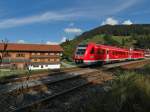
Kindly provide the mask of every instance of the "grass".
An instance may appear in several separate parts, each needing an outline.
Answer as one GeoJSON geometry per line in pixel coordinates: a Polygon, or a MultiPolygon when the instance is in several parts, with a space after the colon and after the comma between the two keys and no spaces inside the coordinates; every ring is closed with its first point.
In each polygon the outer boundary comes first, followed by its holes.
{"type": "Polygon", "coordinates": [[[71,61],[63,60],[64,63],[72,65],[76,65],[75,62],[71,61]]]}
{"type": "Polygon", "coordinates": [[[112,85],[111,84],[112,88],[111,92],[106,96],[109,97],[108,101],[106,103],[108,112],[110,111],[119,112],[134,112],[132,111],[139,112],[145,112],[149,109],[150,103],[149,104],[150,98],[150,77],[148,76],[144,76],[143,74],[139,74],[135,72],[126,72],[122,74],[120,74],[116,80],[115,79],[112,85]]]}
{"type": "MultiPolygon", "coordinates": [[[[37,74],[46,72],[47,74],[47,72],[50,73],[53,71],[56,71],[54,70],[46,69],[48,70],[44,69],[46,70],[32,70],[29,75],[29,71],[27,70],[18,70],[4,69],[0,69],[0,81],[4,81],[3,80],[12,78],[24,76],[31,75],[36,75],[37,74]]],[[[75,66],[74,62],[64,61],[65,63],[75,66]]],[[[61,65],[61,68],[65,68],[65,66],[61,65]]]]}
{"type": "Polygon", "coordinates": [[[113,80],[113,82],[109,85],[111,89],[102,96],[101,95],[94,97],[93,97],[92,101],[93,103],[87,107],[87,111],[86,112],[125,112],[149,112],[150,110],[150,65],[147,65],[142,68],[137,70],[127,71],[124,70],[117,72],[117,78],[113,80]]]}
{"type": "MultiPolygon", "coordinates": [[[[130,36],[112,36],[112,41],[115,41],[113,42],[120,44],[118,45],[122,45],[123,38],[125,41],[125,46],[129,46],[128,47],[132,46],[134,42],[131,38],[130,36]]],[[[93,43],[105,44],[106,42],[106,40],[104,38],[105,35],[98,35],[94,36],[94,37],[89,39],[89,38],[84,40],[82,43],[95,42],[93,43]]]]}
{"type": "Polygon", "coordinates": [[[8,77],[14,75],[20,74],[24,74],[28,71],[26,70],[13,70],[5,69],[1,69],[0,72],[0,78],[4,77],[8,77]]]}
{"type": "Polygon", "coordinates": [[[50,74],[51,70],[36,70],[30,72],[30,74],[28,70],[18,70],[4,69],[0,69],[0,81],[4,81],[3,80],[17,77],[25,76],[29,75],[33,75],[41,73],[48,72],[49,72],[50,74]]]}

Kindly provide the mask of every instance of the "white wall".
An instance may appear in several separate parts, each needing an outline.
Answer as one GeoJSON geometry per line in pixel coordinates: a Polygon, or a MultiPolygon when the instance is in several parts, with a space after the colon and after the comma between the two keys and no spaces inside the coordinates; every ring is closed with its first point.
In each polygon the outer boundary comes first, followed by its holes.
{"type": "Polygon", "coordinates": [[[33,67],[35,66],[31,65],[28,66],[30,70],[36,70],[49,69],[59,69],[60,68],[60,64],[52,64],[50,65],[38,65],[38,67],[33,67]],[[42,66],[43,66],[43,67],[42,68],[42,66]]]}

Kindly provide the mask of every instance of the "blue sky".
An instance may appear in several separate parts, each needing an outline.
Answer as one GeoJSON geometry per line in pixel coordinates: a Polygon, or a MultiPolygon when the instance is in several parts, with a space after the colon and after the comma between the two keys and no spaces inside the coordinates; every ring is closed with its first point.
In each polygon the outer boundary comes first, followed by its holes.
{"type": "Polygon", "coordinates": [[[150,0],[1,0],[0,3],[0,40],[7,38],[10,42],[43,43],[53,44],[62,42],[66,39],[71,39],[75,36],[101,25],[108,24],[114,25],[117,24],[124,24],[129,25],[134,23],[137,24],[145,23],[145,24],[150,22],[150,6],[149,8],[150,0]]]}

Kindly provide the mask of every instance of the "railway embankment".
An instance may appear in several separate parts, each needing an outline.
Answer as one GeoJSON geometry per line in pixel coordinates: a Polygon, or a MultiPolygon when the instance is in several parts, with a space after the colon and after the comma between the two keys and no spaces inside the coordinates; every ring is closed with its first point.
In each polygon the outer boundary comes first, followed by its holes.
{"type": "Polygon", "coordinates": [[[103,72],[108,74],[112,72],[115,77],[115,79],[108,81],[104,83],[95,83],[85,88],[80,89],[77,91],[63,96],[51,101],[51,102],[47,103],[43,106],[37,109],[37,110],[46,111],[50,110],[53,112],[148,112],[150,109],[150,87],[149,89],[150,81],[150,68],[149,61],[146,61],[146,63],[139,64],[135,64],[128,66],[128,68],[124,67],[124,66],[109,70],[103,72]]]}
{"type": "MultiPolygon", "coordinates": [[[[61,80],[56,77],[62,78],[63,74],[62,75],[60,71],[60,76],[55,74],[54,76],[46,76],[38,78],[31,78],[31,81],[38,82],[35,80],[39,80],[43,85],[30,87],[30,86],[26,89],[21,89],[17,92],[13,91],[9,94],[1,95],[1,100],[0,104],[3,111],[10,110],[25,112],[33,111],[37,111],[41,112],[41,111],[64,112],[97,112],[101,111],[110,112],[134,112],[132,111],[141,112],[145,112],[149,109],[150,93],[149,85],[150,83],[150,69],[149,60],[142,60],[136,62],[120,65],[120,63],[116,63],[111,66],[116,66],[109,69],[110,65],[107,70],[101,67],[93,68],[79,68],[71,69],[64,71],[67,73],[73,72],[76,75],[71,77],[65,77],[65,79],[61,80]],[[52,83],[45,83],[45,80],[49,80],[53,81],[51,77],[55,77],[55,81],[52,83]],[[82,74],[83,75],[79,75],[79,73],[82,74]]],[[[10,82],[13,84],[18,83],[22,83],[20,82],[10,82]]]]}
{"type": "Polygon", "coordinates": [[[81,112],[149,112],[150,108],[150,67],[149,63],[150,61],[148,61],[144,64],[133,64],[132,67],[130,63],[130,65],[116,68],[108,72],[114,73],[113,74],[115,75],[115,79],[113,81],[109,81],[103,85],[95,84],[97,85],[92,85],[87,89],[79,92],[79,94],[75,95],[74,94],[74,98],[70,98],[71,100],[75,99],[72,104],[74,105],[70,106],[70,110],[74,112],[78,111],[81,112]],[[77,100],[78,98],[78,103],[77,104],[77,100]],[[76,98],[77,98],[76,100],[75,98],[76,95],[76,98]]]}

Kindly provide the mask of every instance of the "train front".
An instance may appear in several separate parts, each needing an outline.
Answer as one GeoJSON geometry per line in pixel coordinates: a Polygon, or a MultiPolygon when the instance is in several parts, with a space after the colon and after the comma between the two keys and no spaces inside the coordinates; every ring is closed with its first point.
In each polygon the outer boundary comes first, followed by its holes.
{"type": "Polygon", "coordinates": [[[76,64],[82,64],[84,62],[84,58],[87,46],[88,45],[78,45],[78,47],[76,49],[74,56],[74,60],[76,64]]]}

